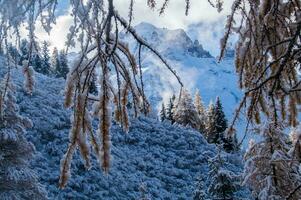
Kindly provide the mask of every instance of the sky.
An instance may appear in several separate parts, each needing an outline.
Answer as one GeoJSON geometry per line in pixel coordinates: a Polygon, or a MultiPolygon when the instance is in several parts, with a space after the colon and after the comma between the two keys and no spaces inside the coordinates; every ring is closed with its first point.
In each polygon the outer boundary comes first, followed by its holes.
{"type": "MultiPolygon", "coordinates": [[[[180,28],[186,30],[193,39],[199,39],[203,46],[212,53],[216,54],[219,45],[215,35],[220,35],[223,31],[223,23],[217,23],[225,20],[229,12],[232,0],[227,0],[224,4],[224,10],[219,14],[216,9],[210,6],[207,0],[191,0],[191,7],[189,11],[189,15],[185,17],[185,0],[175,0],[171,1],[164,14],[159,16],[158,10],[161,6],[164,0],[157,0],[157,9],[151,10],[147,5],[147,0],[135,0],[134,9],[134,17],[133,26],[141,22],[148,22],[160,28],[176,29],[180,28]],[[203,24],[203,26],[198,29],[198,24],[203,24]],[[210,24],[214,25],[209,26],[210,24]]],[[[41,41],[45,40],[49,41],[52,47],[56,47],[63,50],[69,28],[72,23],[72,18],[70,15],[68,1],[64,0],[59,0],[58,15],[56,25],[54,25],[50,35],[49,35],[38,25],[36,31],[37,38],[41,41]]],[[[128,17],[129,5],[129,1],[125,0],[114,0],[115,7],[124,18],[128,17]]],[[[213,3],[216,0],[212,0],[213,3]]]]}

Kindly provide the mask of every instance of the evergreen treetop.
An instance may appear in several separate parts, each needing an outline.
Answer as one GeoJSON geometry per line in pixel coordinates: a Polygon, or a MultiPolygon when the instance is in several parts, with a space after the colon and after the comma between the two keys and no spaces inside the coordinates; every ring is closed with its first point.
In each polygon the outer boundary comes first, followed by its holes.
{"type": "Polygon", "coordinates": [[[166,120],[166,111],[164,103],[162,103],[162,105],[160,113],[160,121],[162,121],[162,122],[166,120]]]}
{"type": "Polygon", "coordinates": [[[59,53],[59,66],[58,64],[59,68],[57,70],[57,76],[59,77],[63,77],[65,80],[69,71],[68,62],[68,61],[66,52],[63,50],[62,49],[59,53]]]}
{"type": "Polygon", "coordinates": [[[41,51],[42,59],[41,57],[42,61],[42,68],[41,73],[48,75],[50,74],[51,68],[50,60],[49,49],[49,43],[47,41],[43,41],[42,48],[42,53],[41,51]]]}
{"type": "Polygon", "coordinates": [[[181,97],[179,100],[174,117],[175,122],[184,126],[190,125],[191,127],[198,130],[200,126],[200,120],[195,107],[193,103],[193,101],[188,91],[184,89],[182,92],[181,97]]]}
{"type": "Polygon", "coordinates": [[[205,132],[206,116],[206,110],[201,97],[200,94],[199,90],[197,90],[195,94],[195,98],[194,102],[198,115],[200,119],[200,132],[204,133],[205,132]]]}
{"type": "Polygon", "coordinates": [[[172,125],[175,122],[174,119],[175,106],[175,102],[176,98],[174,94],[173,94],[171,98],[170,97],[169,102],[166,109],[166,119],[170,121],[171,121],[172,125]]]}
{"type": "Polygon", "coordinates": [[[54,47],[51,58],[51,71],[54,76],[57,76],[60,69],[59,53],[57,48],[55,47],[54,47]]]}
{"type": "Polygon", "coordinates": [[[219,150],[217,155],[211,159],[209,161],[209,167],[210,169],[208,179],[209,177],[208,186],[208,193],[211,199],[231,200],[234,199],[234,194],[238,188],[239,184],[237,176],[231,171],[230,171],[225,167],[226,161],[222,156],[221,154],[221,150],[219,150]]]}
{"type": "Polygon", "coordinates": [[[217,96],[215,106],[214,105],[215,118],[214,116],[216,123],[216,131],[217,133],[221,133],[225,131],[227,129],[228,125],[227,123],[228,123],[224,112],[223,109],[219,96],[218,98],[217,96]]]}

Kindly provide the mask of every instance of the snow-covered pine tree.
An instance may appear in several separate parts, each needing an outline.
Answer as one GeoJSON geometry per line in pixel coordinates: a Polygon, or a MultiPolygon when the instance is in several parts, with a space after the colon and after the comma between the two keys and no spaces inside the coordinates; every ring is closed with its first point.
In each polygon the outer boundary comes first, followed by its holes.
{"type": "Polygon", "coordinates": [[[217,97],[215,105],[211,102],[208,108],[207,115],[207,123],[205,127],[206,127],[206,133],[205,135],[209,143],[216,143],[221,144],[224,139],[225,141],[225,133],[224,133],[227,128],[227,120],[223,111],[223,110],[219,97],[217,97]]]}
{"type": "Polygon", "coordinates": [[[69,71],[68,62],[68,61],[66,52],[63,50],[62,49],[59,53],[59,69],[57,69],[57,76],[59,77],[63,77],[65,80],[69,71]]]}
{"type": "Polygon", "coordinates": [[[198,115],[200,119],[200,130],[203,134],[205,132],[206,116],[206,110],[203,102],[201,98],[199,90],[197,88],[196,94],[195,92],[195,97],[194,102],[198,115]]]}
{"type": "MultiPolygon", "coordinates": [[[[18,200],[25,199],[40,200],[47,199],[47,194],[43,186],[38,183],[38,179],[34,171],[30,169],[29,165],[30,159],[32,159],[35,149],[33,145],[26,140],[25,136],[26,132],[26,128],[30,128],[32,125],[28,119],[19,115],[19,109],[14,96],[13,87],[9,81],[1,85],[0,91],[2,91],[6,89],[5,97],[2,96],[5,92],[0,92],[1,98],[5,100],[2,105],[3,110],[2,110],[0,118],[0,198],[3,200],[18,200]]],[[[6,80],[10,79],[3,79],[6,80]]]]}
{"type": "Polygon", "coordinates": [[[58,76],[58,74],[60,67],[59,53],[57,48],[55,47],[54,47],[51,58],[51,74],[55,76],[58,76]]]}
{"type": "Polygon", "coordinates": [[[195,107],[193,103],[193,101],[189,93],[186,89],[183,89],[181,96],[177,105],[176,110],[174,117],[175,122],[184,126],[190,126],[195,129],[198,129],[199,131],[200,125],[200,120],[195,107]]]}
{"type": "Polygon", "coordinates": [[[251,141],[248,149],[245,155],[245,162],[243,178],[243,184],[249,186],[253,193],[254,198],[258,198],[260,200],[277,200],[286,199],[289,195],[291,199],[301,199],[301,191],[295,189],[300,186],[301,182],[299,169],[299,162],[296,162],[288,153],[289,148],[286,142],[287,141],[287,137],[283,131],[279,124],[278,124],[272,122],[262,128],[261,133],[263,140],[256,143],[252,140],[251,141]]]}
{"type": "Polygon", "coordinates": [[[208,117],[206,117],[205,132],[205,137],[209,143],[213,143],[216,139],[217,129],[216,131],[215,118],[215,109],[214,105],[212,101],[210,101],[207,111],[206,116],[208,117]]]}
{"type": "Polygon", "coordinates": [[[164,103],[162,103],[160,114],[160,121],[162,122],[166,120],[166,109],[164,103]]]}
{"type": "Polygon", "coordinates": [[[209,168],[210,168],[207,185],[208,183],[208,188],[207,192],[209,197],[209,199],[222,200],[230,200],[235,199],[234,194],[237,190],[239,186],[239,181],[238,176],[236,176],[233,172],[226,169],[226,164],[227,160],[226,159],[222,157],[221,151],[219,148],[218,154],[214,157],[209,160],[209,168]]]}
{"type": "Polygon", "coordinates": [[[45,41],[43,41],[42,48],[41,57],[42,55],[42,64],[41,73],[47,75],[49,75],[51,70],[50,58],[49,49],[49,42],[45,41]]]}
{"type": "Polygon", "coordinates": [[[173,124],[175,122],[174,119],[174,113],[176,108],[175,107],[175,102],[176,98],[174,94],[173,94],[171,98],[170,97],[169,102],[166,109],[166,116],[167,120],[168,120],[173,124]]]}

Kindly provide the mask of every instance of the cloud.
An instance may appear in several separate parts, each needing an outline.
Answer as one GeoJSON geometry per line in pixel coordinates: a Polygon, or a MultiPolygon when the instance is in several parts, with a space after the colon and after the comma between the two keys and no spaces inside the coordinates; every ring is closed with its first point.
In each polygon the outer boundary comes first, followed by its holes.
{"type": "MultiPolygon", "coordinates": [[[[220,13],[207,2],[207,0],[191,0],[190,3],[191,6],[189,11],[189,15],[185,17],[185,0],[176,0],[170,1],[165,13],[160,17],[157,10],[162,6],[164,0],[158,0],[156,9],[153,12],[146,4],[146,0],[136,0],[134,6],[134,23],[139,23],[142,21],[148,22],[159,27],[165,27],[170,29],[174,29],[181,28],[186,29],[190,24],[194,24],[204,22],[216,21],[219,17],[224,16],[229,14],[231,4],[231,0],[224,3],[224,10],[220,13]]],[[[129,1],[119,0],[115,0],[116,7],[122,16],[128,16],[129,1]]]]}
{"type": "MultiPolygon", "coordinates": [[[[147,0],[135,0],[134,9],[134,15],[133,26],[141,22],[148,22],[158,27],[165,27],[171,29],[176,29],[181,28],[185,30],[191,29],[191,25],[196,24],[203,22],[210,23],[215,22],[221,18],[224,18],[228,14],[230,10],[230,6],[231,2],[227,1],[224,6],[224,10],[220,13],[217,12],[216,9],[211,7],[207,0],[191,0],[191,7],[188,16],[185,16],[185,0],[175,0],[171,1],[165,12],[162,16],[159,16],[158,10],[162,4],[164,0],[158,0],[156,10],[151,10],[147,5],[147,0]]],[[[56,21],[56,25],[54,25],[50,35],[48,35],[38,24],[36,34],[39,40],[41,41],[45,40],[50,41],[52,47],[56,46],[60,49],[64,48],[66,37],[69,31],[69,28],[73,21],[70,15],[70,10],[68,10],[65,15],[59,16],[56,21]]],[[[128,17],[129,7],[129,1],[121,0],[115,0],[115,7],[122,16],[126,18],[128,17]]],[[[202,33],[198,32],[198,35],[194,38],[206,38],[202,37],[202,33]]],[[[208,37],[208,30],[205,31],[204,36],[208,37]]]]}

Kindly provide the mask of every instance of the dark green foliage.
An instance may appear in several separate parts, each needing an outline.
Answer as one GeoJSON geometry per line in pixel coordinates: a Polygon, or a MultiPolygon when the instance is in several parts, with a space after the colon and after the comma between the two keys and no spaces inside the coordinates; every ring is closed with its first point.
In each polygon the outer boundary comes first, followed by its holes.
{"type": "Polygon", "coordinates": [[[50,60],[49,49],[49,43],[45,41],[44,41],[42,45],[42,50],[41,54],[42,64],[41,71],[40,73],[47,75],[49,75],[51,70],[50,60]]]}
{"type": "Polygon", "coordinates": [[[224,134],[224,132],[227,128],[227,120],[223,111],[223,108],[221,103],[219,97],[217,97],[215,105],[211,104],[208,109],[207,117],[206,134],[205,134],[208,141],[208,142],[213,143],[219,143],[223,140],[224,134]]]}
{"type": "Polygon", "coordinates": [[[17,63],[19,62],[20,56],[19,52],[18,52],[17,48],[10,43],[8,46],[8,55],[17,63]]]}
{"type": "Polygon", "coordinates": [[[95,73],[93,73],[91,79],[89,89],[89,93],[96,95],[98,94],[98,91],[96,83],[97,83],[97,78],[95,73]]]}
{"type": "Polygon", "coordinates": [[[42,73],[42,61],[40,55],[36,54],[34,56],[33,54],[32,61],[32,65],[35,71],[41,73],[42,73]]]}
{"type": "Polygon", "coordinates": [[[215,105],[215,115],[214,117],[216,122],[215,127],[217,133],[221,133],[225,131],[226,130],[228,126],[226,117],[225,116],[221,102],[219,97],[217,97],[215,105]]]}
{"type": "Polygon", "coordinates": [[[162,105],[160,113],[160,121],[165,121],[166,119],[166,111],[164,103],[162,103],[162,105]]]}
{"type": "Polygon", "coordinates": [[[62,78],[66,79],[67,75],[69,71],[67,55],[65,51],[63,50],[62,50],[59,52],[57,48],[54,48],[52,55],[51,62],[51,67],[52,73],[55,77],[59,78],[63,77],[62,78]]]}
{"type": "Polygon", "coordinates": [[[175,97],[176,98],[174,94],[169,100],[169,102],[166,109],[166,119],[170,121],[173,124],[175,122],[174,117],[175,101],[175,97]]]}
{"type": "MultiPolygon", "coordinates": [[[[21,63],[25,60],[29,60],[29,44],[27,40],[26,39],[22,39],[20,45],[19,52],[20,50],[20,58],[18,64],[21,65],[23,64],[21,63]]],[[[31,63],[30,64],[31,66],[31,63]]]]}
{"type": "Polygon", "coordinates": [[[0,44],[0,55],[4,55],[4,50],[1,43],[0,44]]]}
{"type": "Polygon", "coordinates": [[[219,97],[218,96],[215,105],[211,103],[209,106],[207,113],[207,122],[205,132],[205,137],[209,143],[214,143],[222,145],[223,149],[228,153],[233,152],[239,150],[236,134],[235,132],[230,136],[226,135],[226,130],[228,126],[227,124],[227,120],[223,111],[223,108],[219,97]]]}
{"type": "Polygon", "coordinates": [[[59,52],[59,65],[58,63],[59,68],[57,70],[57,76],[59,77],[63,77],[65,80],[69,71],[67,56],[66,52],[62,50],[62,51],[59,52]]]}
{"type": "Polygon", "coordinates": [[[235,152],[239,150],[238,142],[237,140],[236,133],[234,133],[234,134],[230,136],[225,136],[227,135],[223,134],[222,142],[221,143],[224,150],[229,153],[235,152]]]}

